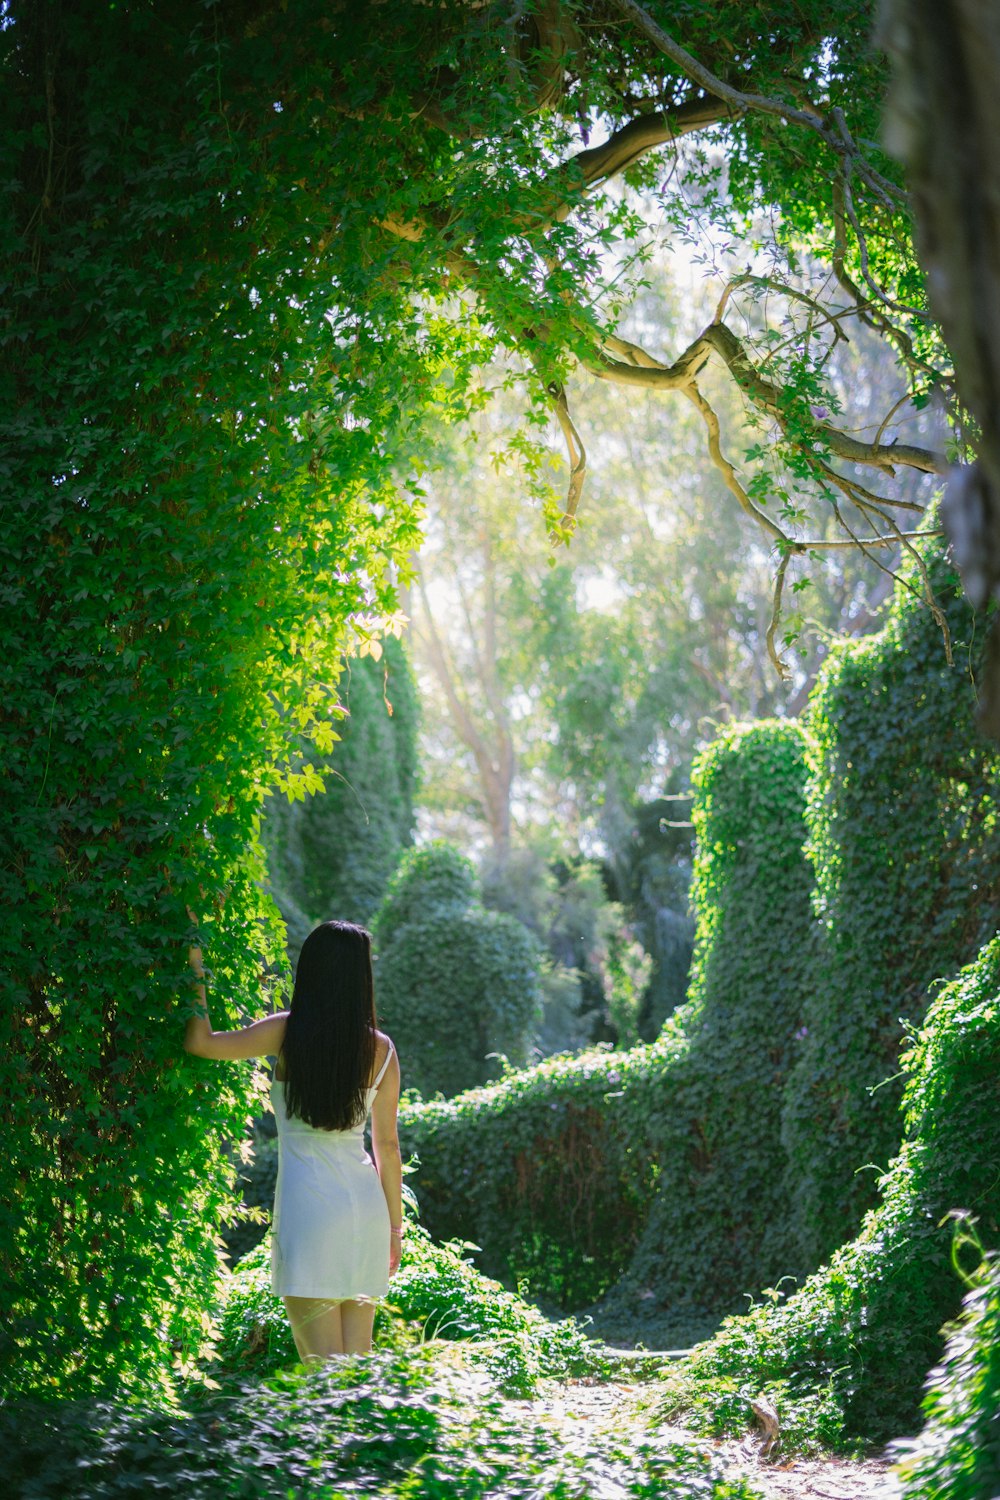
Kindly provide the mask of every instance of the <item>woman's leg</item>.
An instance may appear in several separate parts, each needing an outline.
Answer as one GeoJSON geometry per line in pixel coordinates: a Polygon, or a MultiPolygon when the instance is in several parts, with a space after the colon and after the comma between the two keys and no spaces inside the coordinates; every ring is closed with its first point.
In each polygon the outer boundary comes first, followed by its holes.
{"type": "Polygon", "coordinates": [[[303,1364],[313,1365],[354,1350],[345,1347],[341,1308],[350,1305],[317,1298],[286,1296],[283,1299],[298,1353],[303,1364]]]}
{"type": "Polygon", "coordinates": [[[349,1354],[367,1353],[371,1351],[375,1303],[371,1301],[345,1300],[340,1305],[344,1353],[349,1354]]]}

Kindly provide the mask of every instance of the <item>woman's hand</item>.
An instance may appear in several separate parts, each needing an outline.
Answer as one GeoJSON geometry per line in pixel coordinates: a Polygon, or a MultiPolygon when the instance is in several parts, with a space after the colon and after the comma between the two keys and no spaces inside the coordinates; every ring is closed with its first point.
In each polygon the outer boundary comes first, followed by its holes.
{"type": "Polygon", "coordinates": [[[402,1244],[402,1228],[392,1228],[390,1232],[390,1247],[389,1272],[390,1278],[398,1270],[401,1262],[402,1244]]]}

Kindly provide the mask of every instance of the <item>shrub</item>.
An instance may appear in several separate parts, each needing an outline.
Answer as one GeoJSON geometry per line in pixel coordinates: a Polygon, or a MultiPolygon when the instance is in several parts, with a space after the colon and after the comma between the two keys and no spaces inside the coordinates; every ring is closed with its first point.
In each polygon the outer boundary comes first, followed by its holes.
{"type": "Polygon", "coordinates": [[[1000,1189],[995,1165],[1000,1158],[1000,1112],[996,1107],[996,1080],[1000,1071],[1000,940],[997,936],[984,949],[977,960],[938,993],[922,1030],[906,1056],[905,1135],[902,1149],[880,1182],[881,1203],[867,1215],[860,1236],[840,1249],[786,1301],[772,1294],[745,1316],[729,1319],[668,1384],[663,1411],[690,1410],[716,1429],[740,1428],[748,1419],[745,1401],[723,1403],[719,1391],[766,1392],[786,1407],[822,1408],[822,1427],[800,1411],[799,1437],[847,1444],[855,1437],[886,1438],[913,1426],[925,1373],[941,1354],[941,1327],[958,1309],[961,1288],[951,1269],[949,1213],[965,1209],[976,1217],[986,1244],[1000,1241],[1000,1189]]]}
{"type": "Polygon", "coordinates": [[[632,1306],[649,1285],[674,1303],[732,1305],[765,1264],[775,1276],[789,1269],[780,1195],[780,1166],[762,1164],[762,1144],[778,1146],[782,1089],[801,1009],[802,961],[811,929],[809,872],[803,854],[804,739],[795,725],[774,723],[733,728],[705,755],[695,775],[700,851],[695,880],[700,932],[690,1001],[667,1024],[660,1042],[626,1052],[557,1060],[449,1103],[415,1106],[402,1115],[403,1139],[421,1162],[415,1183],[425,1218],[436,1236],[476,1239],[487,1267],[511,1282],[527,1276],[534,1292],[569,1309],[599,1298],[633,1264],[620,1300],[632,1306]],[[782,944],[776,952],[771,912],[782,910],[782,944]]]}
{"type": "Polygon", "coordinates": [[[627,1267],[646,1209],[657,1169],[648,1132],[648,1108],[682,1043],[670,1040],[620,1053],[602,1049],[570,1057],[553,1058],[486,1088],[466,1092],[452,1100],[410,1104],[399,1113],[403,1153],[415,1152],[420,1167],[413,1180],[423,1217],[435,1239],[475,1240],[485,1269],[511,1286],[527,1279],[533,1294],[571,1311],[597,1298],[627,1267]]]}
{"type": "MultiPolygon", "coordinates": [[[[536,1055],[543,1056],[585,1048],[605,1039],[621,1040],[621,1029],[612,1013],[615,999],[611,948],[627,939],[624,908],[609,899],[603,872],[596,863],[580,858],[569,861],[557,857],[540,842],[524,844],[484,860],[481,872],[484,905],[515,917],[534,934],[544,952],[539,978],[542,997],[542,1016],[533,1044],[536,1055]]],[[[632,1018],[624,1017],[626,1028],[632,1018]]]]}
{"type": "Polygon", "coordinates": [[[994,1252],[984,1260],[965,1298],[960,1318],[946,1330],[948,1336],[942,1362],[930,1372],[923,1408],[926,1424],[918,1438],[893,1445],[897,1459],[895,1474],[900,1500],[994,1500],[1000,1492],[1000,1261],[994,1252]]]}
{"type": "Polygon", "coordinates": [[[809,702],[808,850],[815,873],[816,945],[803,988],[802,1039],[786,1093],[782,1133],[787,1160],[783,1187],[799,1244],[798,1262],[814,1267],[855,1232],[874,1199],[874,1173],[858,1169],[868,1162],[883,1168],[899,1147],[899,1057],[907,1027],[922,1023],[932,986],[970,961],[995,929],[1000,892],[1000,825],[997,817],[998,753],[975,727],[976,699],[970,672],[978,651],[976,625],[949,561],[931,553],[928,568],[951,634],[954,663],[945,657],[939,626],[926,606],[916,570],[897,588],[886,626],[879,634],[833,648],[809,702]]]}
{"type": "MultiPolygon", "coordinates": [[[[421,1225],[410,1223],[407,1230],[402,1264],[391,1284],[389,1298],[377,1308],[374,1340],[376,1348],[400,1350],[431,1339],[468,1344],[472,1365],[487,1370],[505,1394],[516,1397],[534,1394],[539,1379],[597,1372],[604,1368],[599,1350],[573,1322],[552,1323],[522,1299],[481,1274],[462,1254],[464,1245],[435,1245],[421,1225]]],[[[238,1264],[228,1284],[220,1318],[219,1363],[226,1372],[267,1374],[296,1361],[297,1357],[282,1303],[270,1290],[270,1247],[268,1238],[238,1264]]]]}
{"type": "Polygon", "coordinates": [[[405,1084],[427,1095],[439,1091],[452,1094],[494,1076],[501,1070],[496,1054],[516,1064],[526,1061],[540,1010],[538,979],[539,954],[532,936],[513,918],[486,910],[480,901],[473,866],[451,846],[441,842],[404,854],[375,920],[377,997],[380,1017],[398,1045],[405,1084]]]}
{"type": "Polygon", "coordinates": [[[605,1293],[607,1316],[631,1320],[640,1297],[670,1311],[731,1313],[762,1286],[812,1271],[836,1245],[856,1234],[866,1209],[876,1201],[874,1174],[858,1168],[888,1162],[900,1142],[898,1056],[907,1025],[920,1024],[933,983],[971,960],[995,924],[1000,886],[1000,823],[996,811],[998,753],[977,733],[968,663],[974,623],[946,563],[931,557],[930,571],[947,616],[956,661],[948,665],[937,623],[910,587],[902,585],[882,634],[835,649],[815,692],[806,729],[788,722],[730,727],[705,753],[695,770],[697,946],[688,1002],[671,1016],[656,1047],[637,1051],[634,1063],[595,1064],[591,1056],[404,1117],[406,1139],[422,1164],[416,1183],[427,1222],[437,1235],[473,1238],[484,1247],[484,1265],[505,1278],[528,1273],[536,1291],[571,1309],[605,1293]],[[612,1067],[622,1081],[610,1090],[604,1080],[612,1067]]]}

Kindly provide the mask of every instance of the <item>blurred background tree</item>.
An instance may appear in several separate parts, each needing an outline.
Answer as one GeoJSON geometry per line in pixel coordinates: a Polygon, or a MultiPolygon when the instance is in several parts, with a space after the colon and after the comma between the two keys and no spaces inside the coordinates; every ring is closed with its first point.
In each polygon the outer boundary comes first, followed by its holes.
{"type": "Polygon", "coordinates": [[[320,921],[335,918],[369,926],[401,853],[412,843],[418,775],[417,746],[419,711],[415,686],[404,645],[390,635],[371,653],[349,659],[340,686],[340,700],[347,713],[337,726],[338,737],[328,755],[310,758],[324,779],[324,789],[298,801],[274,796],[268,801],[262,824],[262,839],[267,857],[269,886],[287,926],[289,951],[294,959],[307,932],[320,921]]]}

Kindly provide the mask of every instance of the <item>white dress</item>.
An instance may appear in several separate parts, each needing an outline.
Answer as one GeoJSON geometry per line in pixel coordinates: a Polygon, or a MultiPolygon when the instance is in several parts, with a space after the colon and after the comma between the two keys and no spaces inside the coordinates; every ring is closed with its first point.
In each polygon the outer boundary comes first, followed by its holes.
{"type": "MultiPolygon", "coordinates": [[[[286,1113],[283,1082],[273,1080],[270,1093],[278,1131],[279,1160],[272,1227],[271,1282],[275,1295],[338,1299],[375,1298],[387,1295],[389,1278],[390,1218],[381,1183],[364,1143],[364,1123],[343,1131],[318,1129],[286,1113]]],[[[367,1094],[366,1120],[394,1050],[390,1044],[385,1060],[367,1094]]]]}

